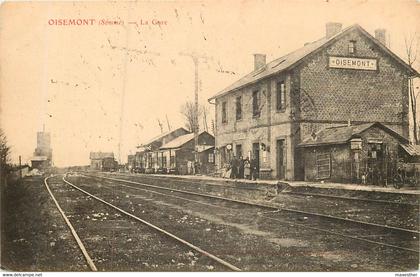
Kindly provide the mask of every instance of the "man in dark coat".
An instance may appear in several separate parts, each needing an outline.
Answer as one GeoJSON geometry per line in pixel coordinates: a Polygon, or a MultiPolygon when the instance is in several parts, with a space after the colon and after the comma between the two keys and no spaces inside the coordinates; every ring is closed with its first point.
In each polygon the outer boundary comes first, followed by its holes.
{"type": "Polygon", "coordinates": [[[238,161],[236,157],[234,155],[233,158],[231,162],[231,178],[234,179],[238,177],[238,161]]]}
{"type": "Polygon", "coordinates": [[[242,156],[239,158],[239,162],[238,177],[239,179],[243,179],[244,177],[244,160],[242,156]]]}

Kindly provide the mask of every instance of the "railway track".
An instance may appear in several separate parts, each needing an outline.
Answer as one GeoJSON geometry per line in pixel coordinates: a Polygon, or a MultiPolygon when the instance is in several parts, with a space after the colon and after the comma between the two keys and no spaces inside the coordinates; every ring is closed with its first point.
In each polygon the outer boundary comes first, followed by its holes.
{"type": "MultiPolygon", "coordinates": [[[[157,232],[173,240],[182,245],[194,250],[204,256],[227,269],[234,271],[241,271],[241,269],[232,264],[205,250],[177,236],[172,233],[157,226],[117,206],[112,204],[101,198],[88,192],[68,181],[63,176],[62,180],[64,183],[70,186],[75,190],[109,207],[130,218],[147,226],[157,232]]],[[[71,231],[72,234],[92,271],[96,271],[98,270],[91,257],[87,251],[76,230],[73,226],[58,202],[48,184],[48,179],[51,177],[48,177],[43,180],[46,188],[57,207],[60,213],[71,231]]]]}
{"type": "Polygon", "coordinates": [[[420,205],[417,203],[401,202],[384,200],[378,199],[370,199],[366,198],[350,197],[324,194],[316,193],[299,192],[291,191],[284,191],[281,193],[287,194],[305,196],[309,196],[325,198],[336,199],[354,201],[367,202],[376,203],[380,203],[393,205],[404,206],[410,206],[417,207],[420,205]]]}
{"type": "Polygon", "coordinates": [[[65,214],[60,205],[53,194],[48,184],[48,179],[51,177],[46,177],[44,180],[44,184],[49,194],[56,206],[59,212],[63,218],[65,222],[69,228],[73,237],[75,240],[85,259],[87,264],[92,271],[97,271],[97,268],[89,254],[86,249],[78,234],[68,218],[65,214]]]}
{"type": "MultiPolygon", "coordinates": [[[[143,183],[139,182],[116,178],[85,174],[86,176],[111,180],[141,185],[164,190],[173,191],[194,195],[195,195],[234,202],[248,205],[271,209],[279,209],[279,207],[275,205],[265,204],[249,201],[233,199],[197,192],[187,190],[183,190],[160,186],[143,183]]],[[[306,215],[316,216],[326,218],[338,220],[345,221],[353,223],[357,223],[368,226],[374,226],[383,228],[387,229],[411,233],[416,234],[420,234],[420,231],[381,224],[374,223],[362,221],[339,217],[331,215],[323,214],[301,210],[285,208],[280,208],[284,211],[294,212],[306,215]]]]}
{"type": "MultiPolygon", "coordinates": [[[[320,226],[312,226],[306,223],[281,219],[266,215],[266,213],[259,213],[259,216],[271,220],[284,223],[316,230],[333,235],[369,243],[381,246],[410,252],[419,253],[419,250],[403,246],[396,245],[385,242],[393,237],[395,233],[408,235],[416,240],[418,237],[419,231],[387,226],[373,223],[369,223],[343,218],[292,209],[280,209],[274,205],[270,205],[246,201],[231,199],[223,197],[200,193],[176,189],[153,185],[132,181],[107,177],[91,175],[86,175],[89,177],[97,178],[131,184],[136,186],[130,186],[124,185],[125,187],[147,191],[151,193],[158,193],[154,190],[168,191],[171,193],[164,196],[171,197],[182,198],[183,200],[195,202],[204,205],[213,205],[195,199],[191,199],[191,196],[231,203],[238,205],[245,205],[271,211],[271,215],[276,215],[284,212],[304,215],[308,217],[322,219],[320,226]],[[350,229],[360,232],[360,226],[363,229],[369,228],[373,231],[370,233],[363,231],[363,235],[352,235],[337,231],[343,223],[353,225],[350,229]],[[190,198],[181,197],[173,195],[175,193],[187,195],[190,198]],[[365,237],[381,238],[383,241],[377,241],[365,237]],[[138,186],[144,187],[141,189],[138,186]],[[326,230],[325,226],[329,227],[326,230]]],[[[314,222],[314,220],[309,220],[309,222],[314,222]]]]}
{"type": "MultiPolygon", "coordinates": [[[[417,216],[419,206],[412,203],[404,203],[392,201],[373,199],[368,198],[348,197],[333,195],[292,192],[288,192],[287,189],[278,192],[276,198],[269,202],[275,203],[283,206],[287,206],[289,210],[312,211],[314,207],[322,210],[317,213],[327,216],[338,217],[369,224],[386,225],[386,227],[418,231],[417,216]],[[347,210],[353,210],[356,206],[358,211],[346,213],[347,210]],[[369,213],[364,213],[359,209],[365,209],[369,213]],[[360,205],[354,205],[355,201],[360,202],[360,205]],[[383,211],[387,215],[385,219],[383,216],[383,211]],[[402,219],[400,212],[404,211],[402,219]],[[368,221],[364,218],[372,218],[368,221]],[[325,197],[328,201],[323,200],[325,197]],[[305,200],[302,203],[301,199],[305,200]],[[308,197],[314,197],[309,199],[308,197]]],[[[178,183],[183,190],[195,192],[199,192],[209,186],[218,187],[220,190],[226,188],[234,190],[254,190],[258,191],[256,195],[261,195],[267,192],[260,188],[251,188],[237,187],[229,185],[222,185],[205,182],[205,184],[199,183],[196,187],[194,181],[177,180],[180,178],[175,178],[156,176],[158,180],[171,181],[171,186],[178,183]],[[188,188],[193,186],[195,189],[188,188]]],[[[154,183],[152,176],[145,175],[141,175],[142,178],[154,183]]],[[[120,174],[122,178],[131,176],[120,174]]]]}

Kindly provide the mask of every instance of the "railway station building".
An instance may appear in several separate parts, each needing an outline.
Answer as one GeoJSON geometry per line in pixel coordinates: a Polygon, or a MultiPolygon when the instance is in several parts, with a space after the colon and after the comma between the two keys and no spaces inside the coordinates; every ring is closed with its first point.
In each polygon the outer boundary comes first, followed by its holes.
{"type": "Polygon", "coordinates": [[[267,63],[265,54],[255,54],[253,71],[210,98],[209,102],[215,104],[215,149],[217,170],[223,170],[233,156],[255,158],[261,178],[285,180],[303,180],[307,174],[305,166],[303,148],[298,146],[304,141],[314,136],[323,129],[342,126],[368,124],[377,122],[402,138],[407,139],[409,135],[409,110],[408,79],[420,75],[386,46],[386,30],[376,29],[374,37],[357,24],[343,29],[341,23],[327,23],[324,37],[275,60],[267,63]]]}

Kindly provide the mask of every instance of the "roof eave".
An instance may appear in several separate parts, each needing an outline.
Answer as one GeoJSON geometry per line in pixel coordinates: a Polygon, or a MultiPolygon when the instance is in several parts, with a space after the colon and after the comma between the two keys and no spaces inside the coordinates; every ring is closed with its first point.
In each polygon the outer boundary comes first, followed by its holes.
{"type": "Polygon", "coordinates": [[[250,82],[231,90],[227,91],[222,94],[218,95],[217,94],[208,99],[208,101],[211,101],[224,96],[240,90],[244,88],[244,87],[251,86],[261,81],[271,77],[278,74],[284,73],[284,72],[289,70],[294,64],[293,64],[279,71],[272,73],[254,81],[250,82]]]}
{"type": "Polygon", "coordinates": [[[300,144],[296,147],[301,148],[314,147],[318,147],[330,145],[340,145],[348,143],[348,140],[344,140],[346,141],[329,142],[312,143],[308,144],[300,144]]]}
{"type": "Polygon", "coordinates": [[[207,100],[210,101],[219,98],[248,86],[252,85],[256,83],[272,76],[292,69],[299,65],[302,61],[308,57],[316,53],[325,47],[330,45],[332,43],[351,30],[355,28],[359,30],[366,35],[379,46],[382,50],[386,52],[394,58],[404,67],[412,74],[411,77],[420,77],[420,73],[410,66],[398,56],[380,42],[370,34],[366,31],[358,24],[355,24],[348,27],[340,33],[332,37],[323,44],[319,46],[319,47],[308,53],[298,60],[291,64],[287,67],[281,70],[268,75],[254,81],[250,82],[231,90],[225,92],[219,95],[217,94],[207,100]]]}

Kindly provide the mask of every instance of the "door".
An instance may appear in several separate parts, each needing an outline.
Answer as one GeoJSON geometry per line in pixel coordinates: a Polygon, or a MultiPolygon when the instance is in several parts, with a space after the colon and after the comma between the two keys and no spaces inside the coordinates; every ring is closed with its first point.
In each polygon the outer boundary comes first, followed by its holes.
{"type": "Polygon", "coordinates": [[[283,139],[278,139],[276,145],[276,156],[277,162],[276,160],[277,166],[277,178],[283,180],[285,177],[285,161],[284,163],[285,157],[285,140],[283,139]]]}
{"type": "Polygon", "coordinates": [[[368,151],[367,180],[368,184],[379,185],[383,185],[384,177],[384,145],[381,143],[368,143],[368,151]]]}
{"type": "Polygon", "coordinates": [[[253,151],[253,158],[255,159],[257,171],[257,176],[259,175],[260,163],[260,147],[259,143],[253,143],[252,147],[253,151]]]}

